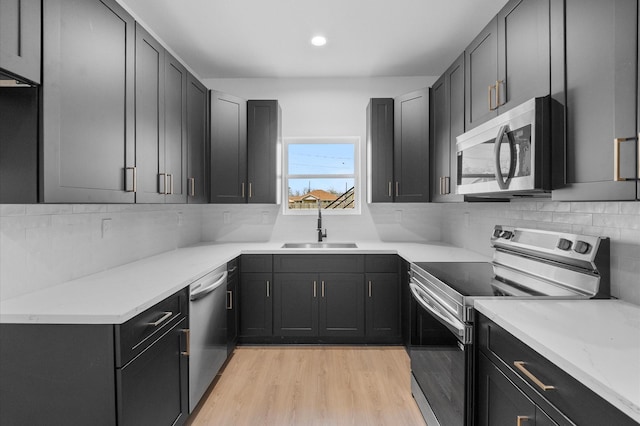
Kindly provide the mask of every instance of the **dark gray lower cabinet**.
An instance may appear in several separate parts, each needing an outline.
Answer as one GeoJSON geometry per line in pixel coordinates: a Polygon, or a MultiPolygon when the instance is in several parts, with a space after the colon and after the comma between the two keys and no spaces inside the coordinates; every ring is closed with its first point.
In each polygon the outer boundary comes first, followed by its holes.
{"type": "Polygon", "coordinates": [[[239,326],[238,289],[239,289],[239,259],[237,258],[227,263],[227,270],[228,274],[227,283],[227,302],[226,306],[227,310],[227,356],[230,356],[233,352],[236,346],[238,340],[239,326]]]}
{"type": "Polygon", "coordinates": [[[318,336],[318,316],[318,286],[319,282],[317,274],[311,273],[277,273],[274,277],[274,335],[279,336],[318,336]]]}
{"type": "Polygon", "coordinates": [[[362,337],[365,333],[364,288],[363,273],[326,273],[320,275],[319,327],[319,336],[339,336],[362,337]]]}
{"type": "Polygon", "coordinates": [[[367,294],[366,297],[366,332],[367,336],[373,336],[400,337],[400,286],[398,273],[367,273],[365,277],[367,294]]]}
{"type": "Polygon", "coordinates": [[[583,426],[618,425],[633,426],[637,423],[587,387],[482,314],[477,314],[476,319],[476,380],[474,401],[476,420],[475,425],[485,426],[518,424],[525,425],[579,425],[583,426]],[[542,390],[543,385],[554,386],[554,389],[542,390]]]}
{"type": "Polygon", "coordinates": [[[240,337],[271,336],[273,333],[273,327],[272,276],[271,272],[241,272],[240,277],[239,296],[240,322],[240,337]]]}
{"type": "Polygon", "coordinates": [[[480,353],[478,361],[478,387],[482,389],[481,396],[476,402],[478,413],[478,426],[508,425],[546,426],[557,425],[542,410],[521,391],[490,361],[480,353]]]}
{"type": "Polygon", "coordinates": [[[188,358],[182,354],[187,350],[186,338],[188,297],[186,288],[162,301],[123,324],[0,324],[0,424],[5,425],[169,425],[182,425],[188,414],[188,358]]]}

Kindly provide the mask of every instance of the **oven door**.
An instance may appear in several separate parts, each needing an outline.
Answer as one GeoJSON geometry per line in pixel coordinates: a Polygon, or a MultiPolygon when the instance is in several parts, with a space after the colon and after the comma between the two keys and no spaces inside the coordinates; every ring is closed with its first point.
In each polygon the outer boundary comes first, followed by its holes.
{"type": "Polygon", "coordinates": [[[412,324],[410,354],[412,377],[412,393],[428,425],[460,425],[467,426],[471,425],[472,363],[471,326],[460,322],[437,305],[437,301],[413,281],[410,286],[412,296],[411,307],[412,324]]]}

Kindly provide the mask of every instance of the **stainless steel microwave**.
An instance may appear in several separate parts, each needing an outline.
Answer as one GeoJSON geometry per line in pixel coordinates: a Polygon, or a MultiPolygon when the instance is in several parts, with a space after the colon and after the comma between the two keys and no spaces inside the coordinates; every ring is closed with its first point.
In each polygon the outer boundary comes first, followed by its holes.
{"type": "Polygon", "coordinates": [[[457,137],[457,159],[458,163],[457,184],[457,193],[471,196],[504,197],[522,195],[549,195],[552,181],[551,158],[551,103],[550,96],[532,99],[457,137]]]}

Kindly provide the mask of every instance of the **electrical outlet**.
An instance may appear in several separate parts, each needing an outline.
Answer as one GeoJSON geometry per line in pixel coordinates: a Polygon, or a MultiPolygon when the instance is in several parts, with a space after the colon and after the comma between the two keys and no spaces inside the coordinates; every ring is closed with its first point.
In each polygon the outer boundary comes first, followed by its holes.
{"type": "Polygon", "coordinates": [[[229,211],[225,211],[224,213],[223,211],[223,223],[226,224],[230,224],[231,222],[231,215],[229,211]]]}
{"type": "Polygon", "coordinates": [[[177,212],[177,226],[179,227],[183,226],[184,221],[183,214],[182,212],[177,212]]]}
{"type": "Polygon", "coordinates": [[[102,239],[107,239],[111,238],[112,232],[112,219],[110,218],[103,218],[101,224],[101,235],[102,239]]]}
{"type": "Polygon", "coordinates": [[[401,210],[395,210],[394,213],[394,219],[396,223],[401,223],[402,221],[403,211],[401,210]]]}

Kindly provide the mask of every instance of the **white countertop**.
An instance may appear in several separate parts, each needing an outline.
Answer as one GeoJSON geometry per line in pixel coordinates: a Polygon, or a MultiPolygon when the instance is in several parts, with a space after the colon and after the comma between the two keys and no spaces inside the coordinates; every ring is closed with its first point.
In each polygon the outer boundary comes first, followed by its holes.
{"type": "Polygon", "coordinates": [[[410,243],[358,242],[357,249],[282,249],[282,242],[242,243],[226,244],[204,243],[168,252],[21,296],[0,302],[0,323],[102,324],[120,324],[188,285],[197,279],[241,254],[258,253],[326,253],[397,253],[409,262],[426,261],[488,261],[486,257],[470,251],[437,243],[424,244],[410,243]]]}
{"type": "Polygon", "coordinates": [[[509,332],[636,421],[640,422],[640,306],[616,300],[581,300],[571,301],[549,300],[500,300],[475,300],[475,308],[509,332]]]}

